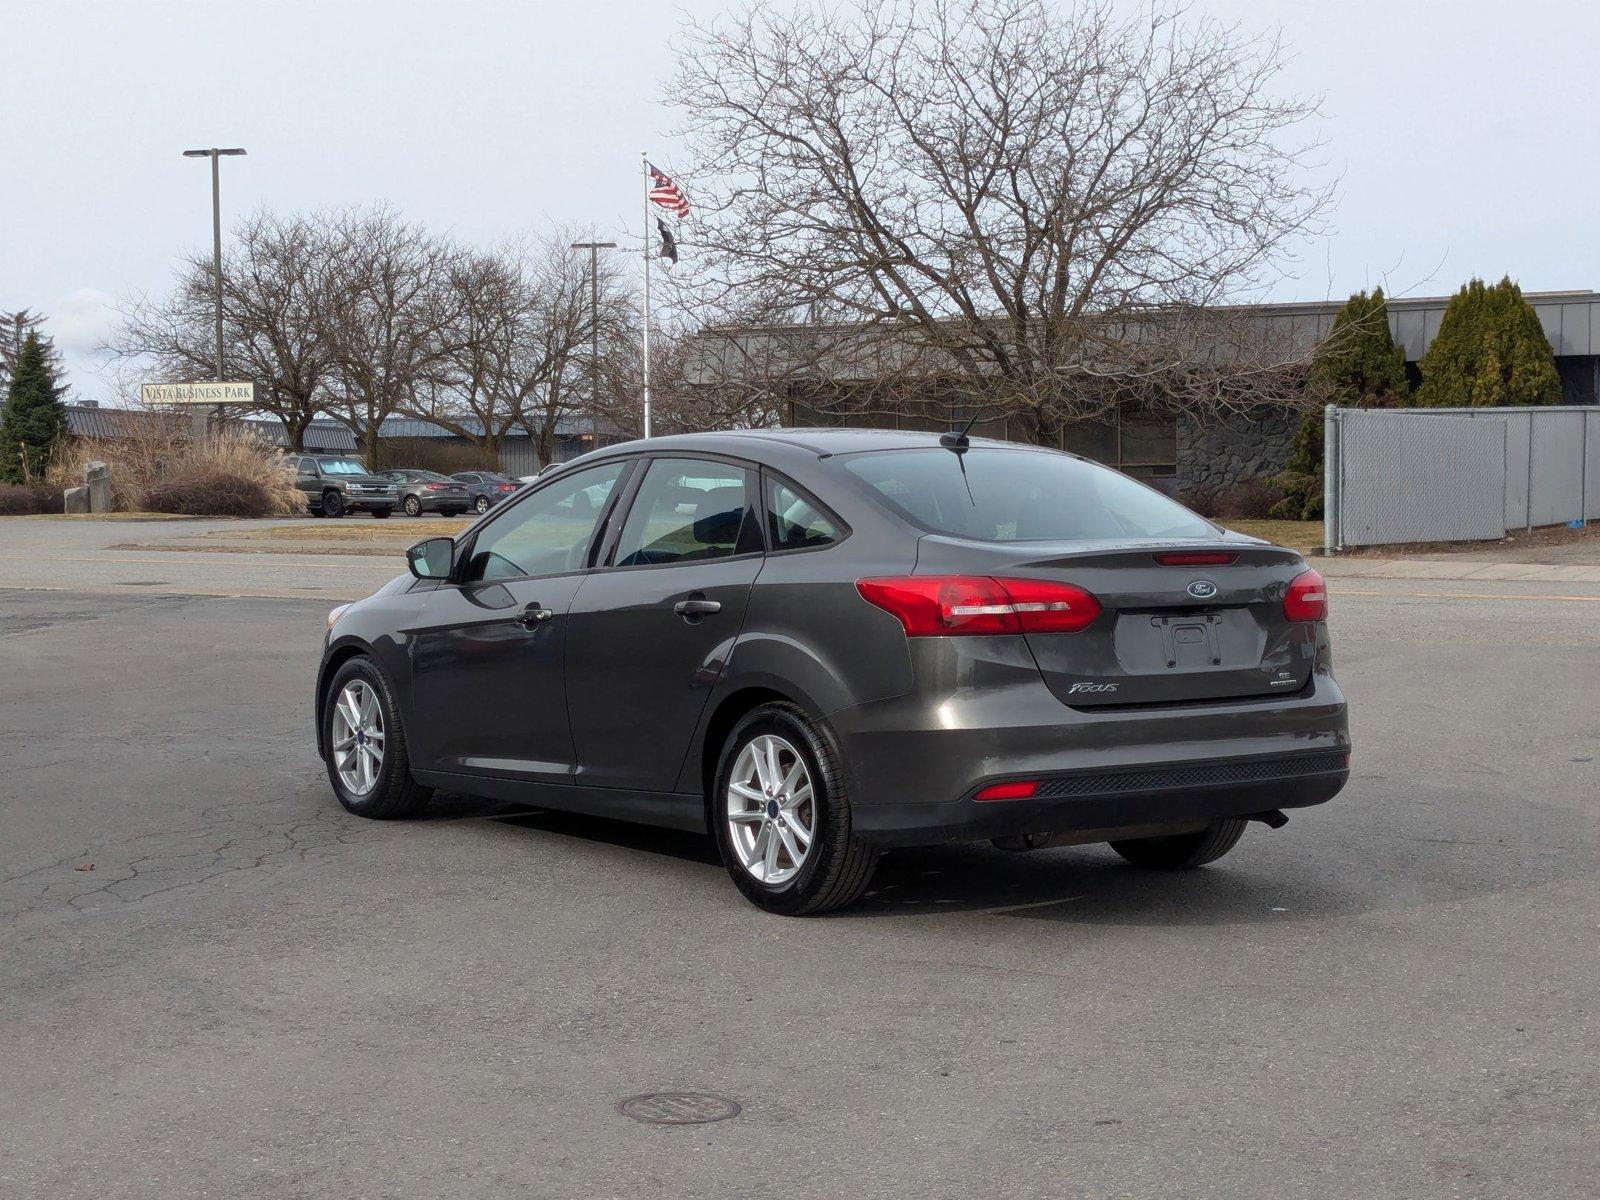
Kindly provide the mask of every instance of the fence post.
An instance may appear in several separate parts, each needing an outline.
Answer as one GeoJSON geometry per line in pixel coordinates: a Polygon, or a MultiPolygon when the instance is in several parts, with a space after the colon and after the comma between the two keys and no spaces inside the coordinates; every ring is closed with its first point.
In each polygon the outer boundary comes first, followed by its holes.
{"type": "Polygon", "coordinates": [[[1340,545],[1339,508],[1342,468],[1338,411],[1335,405],[1327,404],[1324,411],[1324,555],[1331,556],[1336,553],[1340,545]]]}

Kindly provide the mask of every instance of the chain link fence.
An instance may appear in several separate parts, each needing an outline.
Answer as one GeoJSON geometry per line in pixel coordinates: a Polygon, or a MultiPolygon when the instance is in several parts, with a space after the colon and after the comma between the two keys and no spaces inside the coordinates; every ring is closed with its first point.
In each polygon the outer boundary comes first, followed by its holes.
{"type": "Polygon", "coordinates": [[[1325,542],[1329,553],[1348,547],[1421,542],[1501,539],[1509,530],[1600,517],[1600,406],[1561,406],[1540,408],[1458,409],[1359,409],[1328,407],[1325,417],[1325,542]]]}

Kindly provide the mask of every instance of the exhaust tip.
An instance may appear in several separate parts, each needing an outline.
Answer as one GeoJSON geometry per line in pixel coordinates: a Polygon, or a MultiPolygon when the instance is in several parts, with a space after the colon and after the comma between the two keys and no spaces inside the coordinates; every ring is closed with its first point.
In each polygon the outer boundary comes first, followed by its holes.
{"type": "Polygon", "coordinates": [[[1276,809],[1250,815],[1249,819],[1262,822],[1272,829],[1281,828],[1287,824],[1289,819],[1282,811],[1276,809]]]}

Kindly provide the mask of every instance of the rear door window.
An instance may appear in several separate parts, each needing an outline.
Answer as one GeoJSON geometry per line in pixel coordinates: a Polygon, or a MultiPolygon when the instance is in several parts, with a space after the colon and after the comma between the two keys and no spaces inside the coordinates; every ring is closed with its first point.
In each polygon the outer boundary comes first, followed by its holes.
{"type": "Polygon", "coordinates": [[[879,502],[929,531],[994,542],[1190,538],[1217,537],[1217,528],[1174,501],[1106,467],[1057,452],[977,446],[960,455],[944,448],[910,449],[839,456],[848,472],[863,483],[879,502]]]}
{"type": "Polygon", "coordinates": [[[706,460],[663,458],[651,462],[623,526],[614,557],[616,566],[627,567],[710,560],[761,549],[761,537],[752,512],[751,473],[739,466],[706,460]]]}

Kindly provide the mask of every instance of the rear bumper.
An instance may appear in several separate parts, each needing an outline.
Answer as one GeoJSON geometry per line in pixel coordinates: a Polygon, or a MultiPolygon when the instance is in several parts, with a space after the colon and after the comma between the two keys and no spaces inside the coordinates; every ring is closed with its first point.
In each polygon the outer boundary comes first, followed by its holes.
{"type": "Polygon", "coordinates": [[[1199,826],[1222,817],[1248,816],[1275,809],[1305,807],[1330,801],[1348,781],[1348,752],[1339,751],[1182,763],[1115,771],[1073,771],[1040,777],[1039,795],[1023,800],[975,801],[970,794],[955,801],[895,803],[857,806],[853,813],[853,828],[865,841],[882,846],[918,845],[1044,832],[1075,835],[1079,840],[1106,840],[1135,831],[1199,826]]]}

